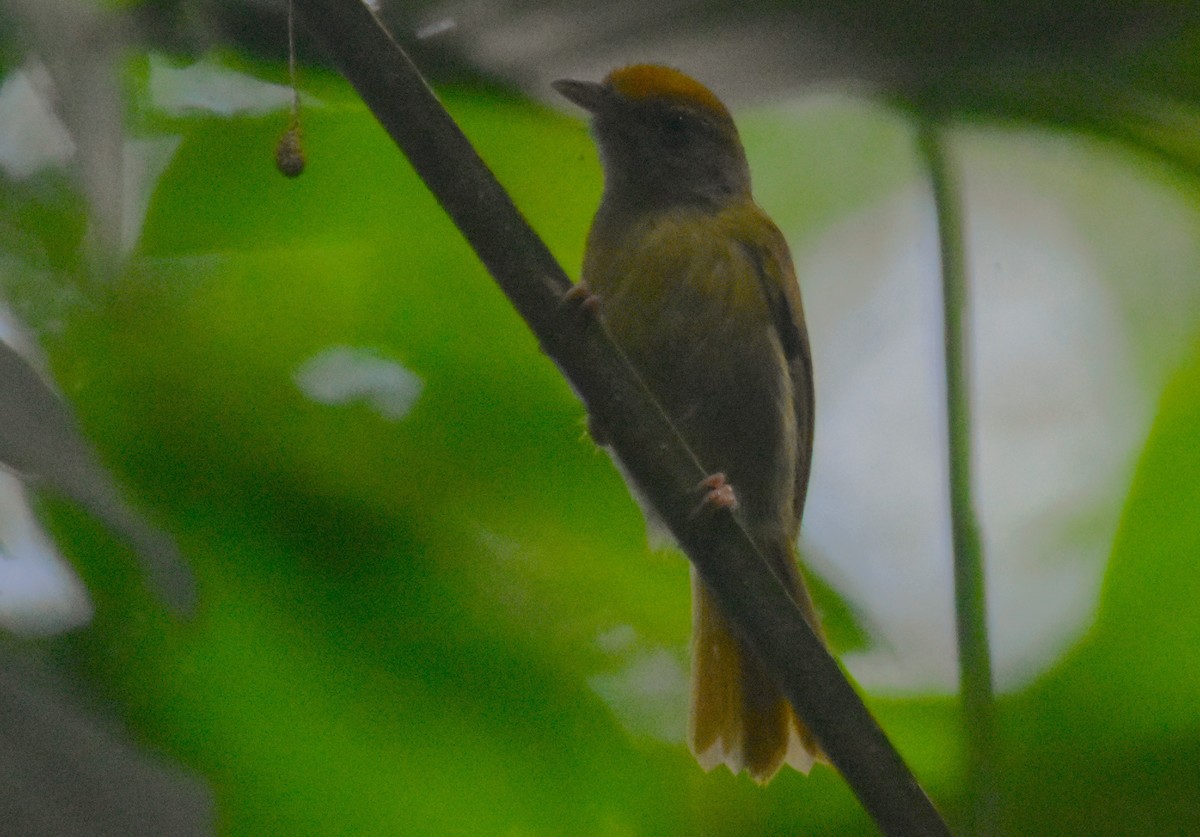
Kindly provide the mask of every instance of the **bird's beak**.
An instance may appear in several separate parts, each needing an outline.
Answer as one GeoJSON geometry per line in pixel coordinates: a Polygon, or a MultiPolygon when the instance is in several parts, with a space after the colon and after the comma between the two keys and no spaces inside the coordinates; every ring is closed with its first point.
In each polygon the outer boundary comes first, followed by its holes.
{"type": "Polygon", "coordinates": [[[590,113],[596,113],[603,109],[611,99],[613,94],[607,86],[597,83],[563,79],[552,83],[553,88],[566,98],[590,113]]]}

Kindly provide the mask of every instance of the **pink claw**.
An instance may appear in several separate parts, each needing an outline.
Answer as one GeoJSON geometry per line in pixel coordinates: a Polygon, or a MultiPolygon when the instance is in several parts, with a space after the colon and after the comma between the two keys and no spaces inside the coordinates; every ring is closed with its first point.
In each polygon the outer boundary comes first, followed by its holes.
{"type": "Polygon", "coordinates": [[[593,293],[581,280],[562,295],[562,303],[566,305],[572,305],[588,313],[594,314],[598,311],[600,300],[598,296],[593,293]]]}
{"type": "Polygon", "coordinates": [[[705,492],[699,508],[724,509],[736,509],[738,502],[733,487],[727,482],[724,473],[718,472],[707,477],[698,484],[698,489],[705,492]]]}

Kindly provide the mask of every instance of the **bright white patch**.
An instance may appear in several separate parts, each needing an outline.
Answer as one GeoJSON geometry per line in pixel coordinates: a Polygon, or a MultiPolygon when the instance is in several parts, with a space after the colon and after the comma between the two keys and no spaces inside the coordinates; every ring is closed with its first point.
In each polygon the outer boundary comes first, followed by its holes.
{"type": "Polygon", "coordinates": [[[329,405],[365,402],[386,419],[396,421],[406,416],[422,392],[423,384],[420,378],[396,362],[383,359],[365,350],[342,346],[335,346],[321,352],[303,363],[297,370],[294,377],[297,386],[312,400],[329,405]]]}
{"type": "Polygon", "coordinates": [[[11,72],[0,86],[0,167],[8,176],[19,180],[29,177],[46,168],[63,164],[74,156],[75,145],[65,127],[53,112],[41,91],[49,89],[49,77],[41,67],[33,65],[11,72]]]}
{"type": "Polygon", "coordinates": [[[34,338],[7,304],[0,303],[0,339],[20,355],[44,378],[48,379],[47,364],[34,338]]]}
{"type": "MultiPolygon", "coordinates": [[[[188,116],[200,112],[226,117],[241,114],[261,114],[273,112],[289,106],[292,100],[292,89],[286,85],[270,83],[223,66],[211,58],[205,58],[187,67],[177,68],[161,55],[152,53],[149,58],[149,91],[153,107],[170,116],[188,116]]],[[[316,103],[306,96],[303,103],[310,105],[316,103]]]]}
{"type": "Polygon", "coordinates": [[[685,739],[686,721],[683,710],[688,700],[688,678],[685,666],[678,654],[664,647],[647,647],[638,642],[633,628],[622,624],[600,634],[596,641],[598,646],[617,661],[620,667],[612,673],[594,675],[588,679],[589,686],[602,698],[625,728],[632,733],[676,745],[685,739]]]}
{"type": "Polygon", "coordinates": [[[128,140],[124,145],[123,170],[122,248],[125,253],[131,252],[138,241],[150,202],[161,176],[171,161],[182,140],[180,136],[161,136],[156,138],[128,140]]]}
{"type": "Polygon", "coordinates": [[[79,578],[54,547],[31,512],[26,495],[18,479],[9,473],[0,471],[0,628],[17,635],[30,636],[52,635],[79,627],[89,622],[93,614],[93,607],[86,590],[79,578]]]}
{"type": "Polygon", "coordinates": [[[596,639],[596,644],[605,654],[616,655],[632,648],[637,640],[637,633],[631,625],[625,624],[616,626],[598,635],[596,639]]]}
{"type": "Polygon", "coordinates": [[[457,27],[457,22],[455,18],[451,17],[441,17],[419,27],[415,30],[415,35],[418,40],[427,40],[454,31],[457,27]]]}
{"type": "MultiPolygon", "coordinates": [[[[986,554],[991,630],[997,680],[1002,687],[1016,687],[1054,659],[1085,627],[1091,616],[1134,454],[1144,431],[1146,395],[1132,371],[1124,325],[1081,240],[1062,214],[998,173],[993,177],[976,175],[967,191],[972,391],[977,497],[986,554]]],[[[814,349],[818,400],[816,447],[804,532],[812,567],[835,584],[867,619],[878,646],[846,661],[856,676],[868,686],[901,689],[955,688],[957,674],[944,441],[941,303],[935,223],[926,190],[915,187],[835,227],[799,264],[814,349]]]]}

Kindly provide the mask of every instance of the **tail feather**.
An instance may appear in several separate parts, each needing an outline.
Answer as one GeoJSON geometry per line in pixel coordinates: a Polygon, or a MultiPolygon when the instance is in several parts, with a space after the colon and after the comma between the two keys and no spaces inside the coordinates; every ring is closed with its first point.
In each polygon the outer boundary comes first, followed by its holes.
{"type": "MultiPolygon", "coordinates": [[[[691,707],[689,723],[689,746],[705,771],[725,763],[735,775],[744,768],[755,781],[765,785],[785,762],[806,775],[816,760],[825,760],[811,732],[804,726],[755,656],[733,635],[730,625],[698,575],[692,570],[693,612],[691,707]]],[[[814,627],[811,605],[802,589],[795,592],[814,627]]]]}

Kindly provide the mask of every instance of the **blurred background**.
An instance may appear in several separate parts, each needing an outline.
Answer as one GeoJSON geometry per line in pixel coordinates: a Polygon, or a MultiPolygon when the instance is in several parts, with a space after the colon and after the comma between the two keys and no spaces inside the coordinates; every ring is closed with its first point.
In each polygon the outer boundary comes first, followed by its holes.
{"type": "MultiPolygon", "coordinates": [[[[0,821],[15,834],[869,834],[873,826],[833,770],[781,776],[765,790],[723,770],[704,775],[686,751],[688,588],[682,555],[648,548],[640,515],[610,463],[587,439],[582,408],[383,130],[297,26],[305,174],[288,181],[274,167],[275,144],[289,123],[286,8],[280,3],[3,0],[0,14],[0,459],[0,821]]],[[[941,368],[940,285],[933,204],[913,137],[920,120],[941,121],[961,176],[970,273],[972,408],[1002,735],[1000,834],[1200,834],[1200,677],[1192,667],[1200,633],[1200,59],[1200,3],[1135,2],[557,2],[384,3],[376,8],[569,273],[576,276],[601,174],[584,124],[548,88],[556,77],[595,79],[630,61],[667,62],[701,79],[733,107],[750,159],[758,199],[791,241],[812,337],[818,402],[816,454],[801,545],[835,649],[910,765],[954,826],[963,819],[964,771],[957,707],[941,368]]]]}

